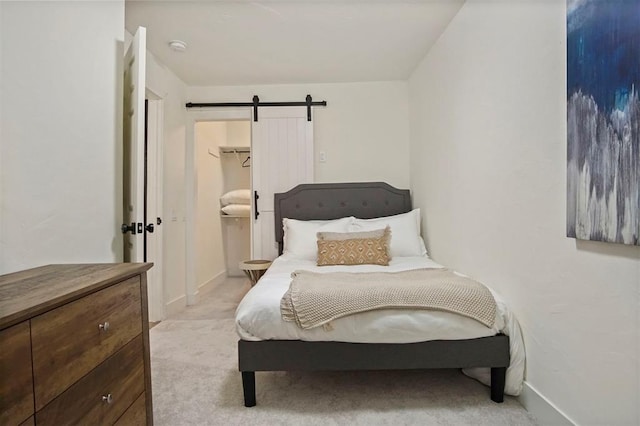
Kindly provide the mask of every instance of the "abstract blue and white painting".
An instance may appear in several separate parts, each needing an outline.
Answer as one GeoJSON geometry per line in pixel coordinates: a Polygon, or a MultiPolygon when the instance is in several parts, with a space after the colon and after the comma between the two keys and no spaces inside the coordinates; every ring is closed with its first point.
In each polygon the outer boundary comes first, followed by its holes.
{"type": "Polygon", "coordinates": [[[638,94],[640,87],[640,0],[567,0],[567,235],[573,238],[640,245],[640,102],[638,94]]]}

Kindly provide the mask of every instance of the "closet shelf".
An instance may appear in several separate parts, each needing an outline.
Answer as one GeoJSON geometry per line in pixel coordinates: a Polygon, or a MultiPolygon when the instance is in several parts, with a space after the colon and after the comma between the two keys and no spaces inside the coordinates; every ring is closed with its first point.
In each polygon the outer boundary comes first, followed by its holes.
{"type": "Polygon", "coordinates": [[[224,218],[248,218],[251,216],[241,215],[232,215],[221,213],[220,216],[224,218]]]}
{"type": "Polygon", "coordinates": [[[222,154],[250,154],[250,147],[244,146],[220,146],[219,149],[219,153],[222,154]]]}

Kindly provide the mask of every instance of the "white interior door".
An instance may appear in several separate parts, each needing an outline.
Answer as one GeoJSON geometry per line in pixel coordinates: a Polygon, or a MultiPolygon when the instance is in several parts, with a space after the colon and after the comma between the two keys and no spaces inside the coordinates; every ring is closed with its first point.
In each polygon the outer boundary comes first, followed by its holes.
{"type": "Polygon", "coordinates": [[[273,107],[271,108],[260,108],[258,112],[258,121],[253,121],[251,154],[252,168],[252,191],[259,196],[254,206],[252,222],[252,258],[273,260],[279,254],[275,240],[274,207],[274,193],[287,191],[300,183],[313,183],[313,121],[307,121],[307,107],[273,107]]]}
{"type": "Polygon", "coordinates": [[[145,119],[145,90],[146,28],[139,27],[125,55],[124,62],[124,70],[123,143],[123,167],[124,177],[123,184],[124,188],[123,213],[124,229],[124,262],[142,262],[144,246],[144,219],[143,215],[144,197],[144,147],[145,119]]]}

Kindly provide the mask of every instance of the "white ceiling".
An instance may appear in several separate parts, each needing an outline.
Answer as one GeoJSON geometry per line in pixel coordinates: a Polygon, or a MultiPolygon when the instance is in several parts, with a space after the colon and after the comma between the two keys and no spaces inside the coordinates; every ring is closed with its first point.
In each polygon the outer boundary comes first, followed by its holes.
{"type": "Polygon", "coordinates": [[[127,0],[125,15],[126,29],[133,34],[138,26],[147,27],[147,48],[186,83],[193,86],[350,82],[369,81],[404,80],[409,76],[463,4],[465,0],[381,1],[340,1],[318,0],[278,1],[143,1],[127,0]],[[187,52],[173,52],[167,43],[174,38],[188,43],[187,52]]]}

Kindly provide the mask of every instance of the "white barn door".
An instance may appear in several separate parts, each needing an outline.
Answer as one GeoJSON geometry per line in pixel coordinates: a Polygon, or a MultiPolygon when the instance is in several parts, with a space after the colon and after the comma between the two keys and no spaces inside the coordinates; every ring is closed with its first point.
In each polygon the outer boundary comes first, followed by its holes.
{"type": "Polygon", "coordinates": [[[274,193],[287,191],[300,183],[312,183],[314,174],[313,167],[313,122],[307,120],[307,107],[264,107],[258,109],[258,121],[252,121],[251,171],[252,189],[258,198],[253,204],[252,233],[252,258],[271,260],[278,256],[278,249],[275,241],[274,206],[274,193]]]}

